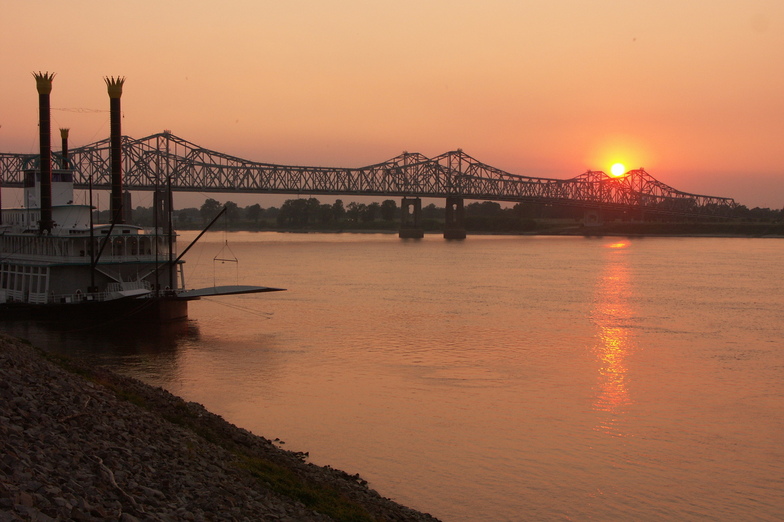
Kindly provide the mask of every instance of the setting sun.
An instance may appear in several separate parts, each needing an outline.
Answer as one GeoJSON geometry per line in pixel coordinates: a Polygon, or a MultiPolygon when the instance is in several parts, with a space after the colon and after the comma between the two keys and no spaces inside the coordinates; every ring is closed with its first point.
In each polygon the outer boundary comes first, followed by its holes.
{"type": "Polygon", "coordinates": [[[616,163],[612,165],[611,170],[611,175],[614,177],[619,177],[623,175],[626,171],[625,166],[620,163],[616,163]]]}

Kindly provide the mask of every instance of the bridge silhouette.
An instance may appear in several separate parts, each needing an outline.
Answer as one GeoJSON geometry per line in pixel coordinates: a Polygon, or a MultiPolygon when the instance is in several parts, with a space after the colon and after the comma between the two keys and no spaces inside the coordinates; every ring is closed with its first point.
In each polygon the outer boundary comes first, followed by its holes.
{"type": "MultiPolygon", "coordinates": [[[[383,162],[359,168],[292,166],[250,161],[201,147],[165,131],[140,139],[122,137],[122,152],[124,187],[128,190],[154,190],[170,183],[173,191],[311,195],[341,195],[402,197],[404,214],[402,228],[416,228],[421,198],[447,198],[447,227],[460,228],[464,199],[576,206],[585,209],[587,215],[599,215],[604,211],[621,211],[640,216],[676,216],[686,218],[727,218],[737,205],[733,199],[682,192],[658,181],[643,169],[631,170],[617,178],[600,171],[588,171],[570,179],[553,179],[512,174],[478,161],[461,150],[452,151],[430,158],[418,153],[405,153],[383,162]]],[[[111,183],[110,138],[69,150],[68,157],[76,188],[110,189],[111,183]]],[[[0,181],[3,187],[24,187],[24,171],[38,168],[39,154],[0,153],[0,181]]],[[[54,167],[64,168],[62,154],[53,152],[54,167]]]]}

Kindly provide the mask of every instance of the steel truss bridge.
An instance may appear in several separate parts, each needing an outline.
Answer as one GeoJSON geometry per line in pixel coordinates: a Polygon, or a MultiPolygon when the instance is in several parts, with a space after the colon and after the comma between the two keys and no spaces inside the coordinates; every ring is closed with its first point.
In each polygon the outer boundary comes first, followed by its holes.
{"type": "MultiPolygon", "coordinates": [[[[734,199],[684,193],[658,181],[641,168],[616,178],[599,171],[588,171],[574,178],[562,180],[515,175],[480,162],[460,150],[452,151],[430,158],[418,153],[404,153],[385,162],[358,168],[290,166],[250,161],[200,147],[166,131],[140,139],[122,138],[124,187],[131,190],[153,190],[170,182],[172,190],[202,192],[317,195],[398,196],[406,198],[455,198],[577,206],[589,209],[631,211],[688,217],[727,217],[736,206],[734,199]]],[[[74,172],[75,187],[85,189],[92,183],[93,188],[110,189],[111,183],[110,143],[108,138],[92,144],[69,150],[70,165],[74,172]]],[[[4,187],[23,187],[23,171],[37,168],[38,154],[0,153],[0,181],[4,187]]],[[[53,167],[63,167],[63,155],[53,152],[53,167]]]]}

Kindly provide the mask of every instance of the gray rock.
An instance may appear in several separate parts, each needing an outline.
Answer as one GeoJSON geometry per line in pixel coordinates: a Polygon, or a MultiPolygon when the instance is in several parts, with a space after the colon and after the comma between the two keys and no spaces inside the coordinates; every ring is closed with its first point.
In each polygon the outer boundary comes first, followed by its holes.
{"type": "Polygon", "coordinates": [[[0,335],[0,401],[0,520],[107,520],[271,520],[322,521],[330,518],[276,491],[246,470],[243,459],[259,459],[288,470],[299,480],[317,487],[328,487],[365,509],[371,519],[398,521],[435,520],[430,516],[401,506],[369,489],[360,477],[306,463],[306,455],[281,450],[266,438],[258,437],[221,419],[197,403],[188,403],[162,390],[78,361],[69,361],[69,366],[78,366],[80,374],[92,375],[92,381],[48,362],[35,348],[0,335]],[[121,399],[120,395],[139,398],[145,409],[121,399]],[[209,441],[199,434],[209,433],[209,441]]]}

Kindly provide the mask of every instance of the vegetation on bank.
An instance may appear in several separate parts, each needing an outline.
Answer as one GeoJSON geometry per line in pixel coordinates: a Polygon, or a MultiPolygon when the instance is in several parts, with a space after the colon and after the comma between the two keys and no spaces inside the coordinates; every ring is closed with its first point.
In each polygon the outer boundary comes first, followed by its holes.
{"type": "MultiPolygon", "coordinates": [[[[738,206],[729,220],[697,222],[691,220],[665,221],[640,221],[638,216],[620,212],[602,212],[602,226],[583,227],[584,210],[578,207],[562,206],[550,206],[528,203],[519,203],[506,208],[497,202],[483,201],[465,204],[465,226],[468,233],[613,234],[712,234],[743,235],[784,235],[784,210],[738,206]]],[[[210,197],[200,208],[184,208],[173,212],[174,227],[180,230],[202,229],[225,205],[226,211],[217,227],[226,230],[266,231],[271,230],[349,231],[360,230],[398,231],[401,220],[401,210],[396,201],[391,199],[367,204],[354,202],[346,204],[340,199],[331,204],[323,204],[316,198],[287,199],[280,207],[263,208],[259,203],[242,207],[231,201],[221,202],[210,197]]],[[[445,209],[432,203],[421,208],[420,223],[424,231],[435,232],[444,230],[445,209]]],[[[131,222],[141,226],[154,226],[153,208],[138,207],[133,211],[131,222]]],[[[98,219],[109,220],[108,211],[103,211],[98,219]]]]}

